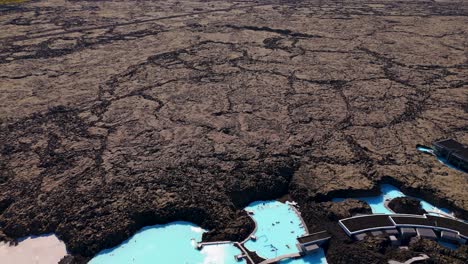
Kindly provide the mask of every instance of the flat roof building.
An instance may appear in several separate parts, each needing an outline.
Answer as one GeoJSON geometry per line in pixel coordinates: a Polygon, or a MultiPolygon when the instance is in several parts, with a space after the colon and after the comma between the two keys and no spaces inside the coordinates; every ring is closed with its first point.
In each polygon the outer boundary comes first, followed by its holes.
{"type": "Polygon", "coordinates": [[[427,214],[423,215],[395,214],[385,215],[364,215],[356,216],[339,220],[339,224],[347,234],[357,240],[362,240],[366,235],[379,236],[379,235],[386,236],[399,236],[395,231],[398,228],[401,239],[405,240],[411,237],[418,235],[422,237],[433,238],[434,231],[443,231],[454,232],[460,237],[459,242],[460,244],[464,244],[468,238],[468,224],[462,221],[450,218],[431,215],[427,214]]]}
{"type": "Polygon", "coordinates": [[[447,139],[433,142],[433,146],[434,152],[437,156],[442,158],[446,160],[452,165],[457,168],[466,172],[468,172],[468,148],[462,144],[452,139],[447,139]]]}
{"type": "Polygon", "coordinates": [[[323,245],[324,243],[328,242],[331,237],[329,233],[326,231],[322,231],[311,234],[310,234],[300,237],[297,238],[298,243],[296,245],[299,250],[301,254],[309,254],[314,252],[319,249],[319,247],[323,245]]]}
{"type": "Polygon", "coordinates": [[[455,166],[459,169],[464,171],[467,172],[468,172],[468,148],[466,148],[464,149],[453,153],[449,161],[455,166]]]}
{"type": "Polygon", "coordinates": [[[316,244],[320,244],[324,242],[325,241],[330,239],[330,234],[326,231],[321,231],[311,234],[310,234],[303,236],[297,238],[298,242],[302,244],[312,244],[312,243],[316,244]]]}

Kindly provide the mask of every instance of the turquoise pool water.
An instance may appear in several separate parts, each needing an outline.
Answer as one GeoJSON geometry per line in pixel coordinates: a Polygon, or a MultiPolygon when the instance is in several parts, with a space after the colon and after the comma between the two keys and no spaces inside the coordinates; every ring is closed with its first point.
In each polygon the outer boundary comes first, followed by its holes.
{"type": "Polygon", "coordinates": [[[289,259],[278,262],[281,264],[327,264],[327,262],[323,249],[319,249],[318,251],[313,254],[308,255],[299,259],[289,259]]]}
{"type": "Polygon", "coordinates": [[[296,238],[305,234],[305,230],[301,223],[300,219],[290,205],[275,201],[258,201],[252,203],[248,206],[245,209],[254,213],[252,216],[257,223],[258,228],[254,234],[257,238],[257,241],[249,240],[244,244],[246,248],[257,253],[261,257],[266,259],[273,258],[281,255],[299,252],[296,246],[297,241],[296,238]]]}
{"type": "Polygon", "coordinates": [[[427,153],[433,155],[434,153],[433,149],[429,147],[423,146],[418,146],[417,149],[419,151],[427,153]]]}
{"type": "Polygon", "coordinates": [[[237,262],[234,256],[242,252],[231,243],[205,246],[200,251],[195,248],[197,242],[201,241],[202,235],[205,230],[191,223],[179,221],[163,225],[148,226],[142,229],[129,239],[115,248],[103,250],[88,263],[93,264],[131,264],[135,263],[142,264],[167,263],[179,264],[233,264],[246,263],[245,260],[237,262]]]}
{"type": "MultiPolygon", "coordinates": [[[[367,202],[371,208],[374,214],[378,213],[389,214],[394,213],[388,209],[384,206],[385,200],[389,199],[390,200],[394,198],[401,197],[407,197],[407,195],[403,194],[399,189],[392,185],[388,184],[381,184],[380,188],[381,188],[381,196],[363,197],[353,198],[363,201],[367,202]]],[[[421,199],[415,198],[421,201],[422,208],[427,211],[438,212],[448,214],[452,214],[449,210],[445,208],[439,208],[421,199]]],[[[337,202],[342,201],[347,198],[335,198],[331,201],[337,202]]]]}

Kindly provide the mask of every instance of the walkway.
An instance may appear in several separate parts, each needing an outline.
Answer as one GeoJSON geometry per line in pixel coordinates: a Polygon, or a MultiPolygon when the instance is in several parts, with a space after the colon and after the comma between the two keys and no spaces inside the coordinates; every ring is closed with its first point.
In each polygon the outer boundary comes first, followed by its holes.
{"type": "Polygon", "coordinates": [[[416,257],[414,257],[404,262],[400,262],[392,260],[390,260],[389,259],[388,264],[410,264],[417,261],[421,261],[423,260],[430,259],[428,258],[430,257],[425,254],[421,254],[420,256],[416,257]]]}
{"type": "Polygon", "coordinates": [[[291,258],[295,258],[300,257],[302,256],[298,253],[291,253],[293,254],[288,254],[279,256],[275,258],[265,260],[259,263],[260,264],[265,264],[276,263],[284,259],[291,258]]]}

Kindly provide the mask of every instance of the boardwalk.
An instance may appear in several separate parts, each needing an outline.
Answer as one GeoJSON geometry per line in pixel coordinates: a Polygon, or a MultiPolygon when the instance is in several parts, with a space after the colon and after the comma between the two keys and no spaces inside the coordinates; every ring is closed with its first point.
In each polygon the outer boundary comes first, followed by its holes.
{"type": "Polygon", "coordinates": [[[388,264],[409,264],[413,263],[417,261],[422,261],[430,258],[425,254],[421,254],[420,256],[414,257],[404,262],[400,262],[392,260],[388,261],[388,264]]]}
{"type": "Polygon", "coordinates": [[[246,258],[248,259],[249,263],[253,264],[255,263],[250,256],[248,252],[244,247],[242,244],[242,243],[237,242],[235,243],[234,243],[243,253],[246,258]]]}
{"type": "Polygon", "coordinates": [[[302,256],[298,253],[291,253],[293,254],[288,254],[279,256],[275,258],[265,260],[265,261],[260,262],[260,264],[265,264],[276,263],[284,259],[291,258],[297,258],[302,256]]]}

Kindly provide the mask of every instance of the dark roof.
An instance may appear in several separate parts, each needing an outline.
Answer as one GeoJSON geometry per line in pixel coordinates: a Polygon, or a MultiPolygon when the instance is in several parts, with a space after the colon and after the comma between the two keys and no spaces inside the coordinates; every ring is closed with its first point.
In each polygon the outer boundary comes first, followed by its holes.
{"type": "Polygon", "coordinates": [[[313,242],[319,240],[327,239],[331,237],[330,236],[327,231],[322,231],[316,233],[307,235],[297,238],[297,239],[301,244],[313,242]]]}
{"type": "Polygon", "coordinates": [[[437,216],[427,215],[427,217],[431,222],[433,226],[438,227],[446,228],[460,232],[460,234],[466,237],[468,237],[468,224],[461,221],[458,221],[453,219],[442,217],[437,216]]]}
{"type": "Polygon", "coordinates": [[[341,220],[341,223],[346,226],[347,229],[351,232],[355,232],[361,230],[372,228],[387,227],[393,227],[394,225],[391,221],[388,215],[367,215],[369,216],[365,216],[355,217],[347,219],[341,220]]]}
{"type": "Polygon", "coordinates": [[[455,156],[460,159],[468,162],[468,148],[464,148],[466,149],[459,150],[453,153],[452,155],[455,156]]]}
{"type": "Polygon", "coordinates": [[[446,140],[441,140],[433,143],[433,145],[439,147],[451,150],[459,150],[464,149],[464,146],[460,143],[452,139],[444,139],[446,140]]]}
{"type": "Polygon", "coordinates": [[[461,236],[468,238],[468,223],[449,218],[430,215],[423,215],[425,216],[411,215],[369,215],[349,218],[340,220],[341,225],[347,228],[350,234],[364,232],[368,229],[390,229],[395,227],[395,225],[399,228],[401,232],[408,232],[412,230],[404,227],[419,227],[432,228],[441,230],[446,229],[453,230],[459,232],[461,236]]]}
{"type": "Polygon", "coordinates": [[[398,225],[423,225],[428,226],[432,225],[431,221],[430,221],[426,218],[421,217],[417,217],[411,216],[412,217],[404,216],[391,216],[392,220],[398,225]]]}

